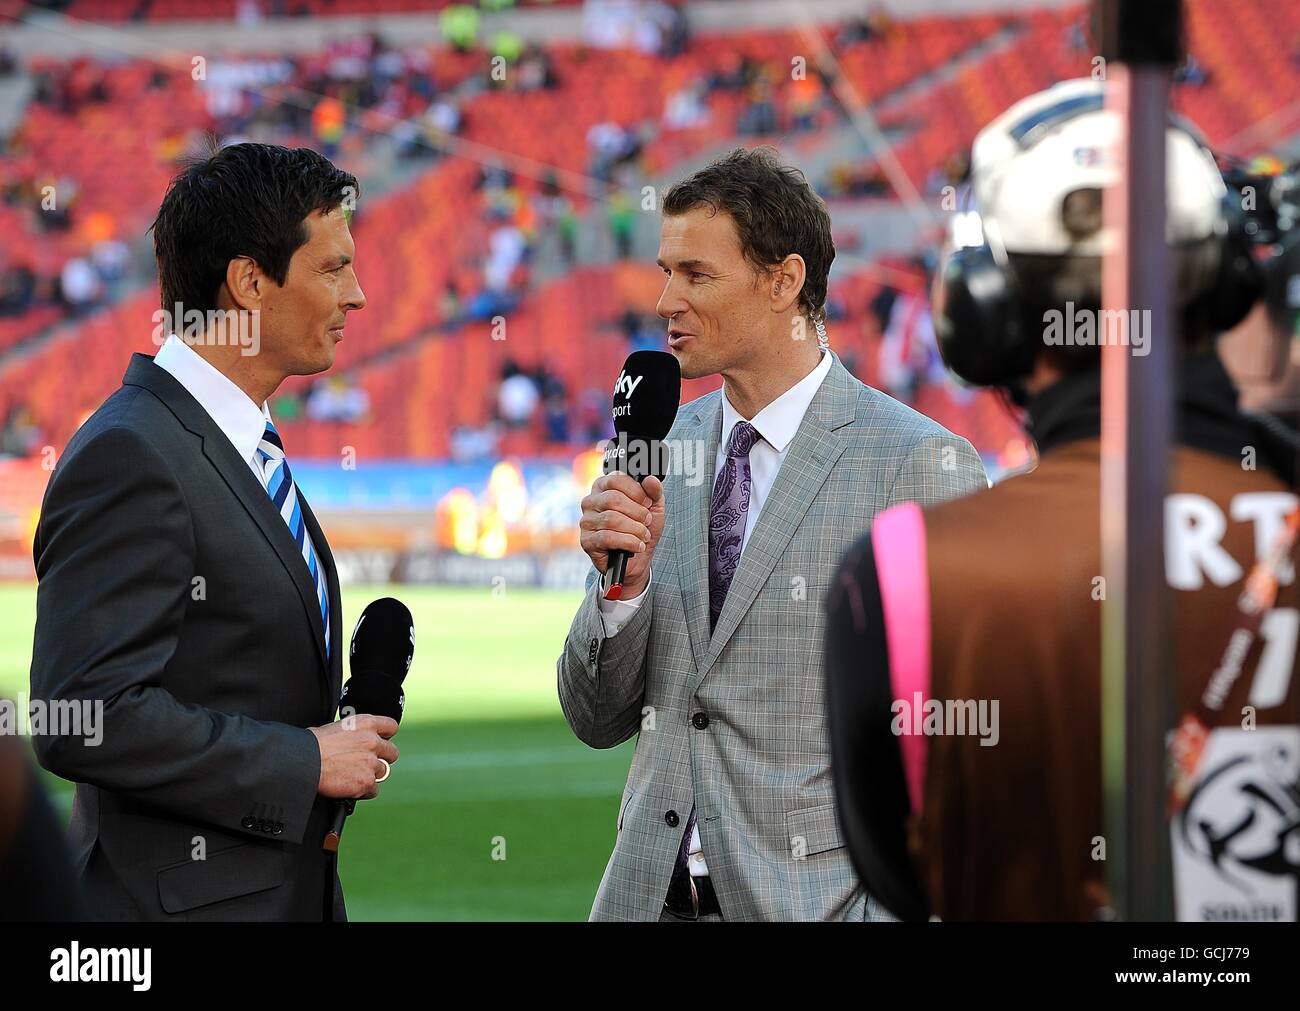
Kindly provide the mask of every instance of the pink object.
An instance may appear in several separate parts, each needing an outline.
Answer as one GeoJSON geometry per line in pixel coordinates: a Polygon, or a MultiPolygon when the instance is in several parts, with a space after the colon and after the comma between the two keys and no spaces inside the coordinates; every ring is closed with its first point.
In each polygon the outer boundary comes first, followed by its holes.
{"type": "MultiPolygon", "coordinates": [[[[915,719],[929,695],[931,670],[929,592],[924,520],[919,505],[905,502],[880,514],[873,523],[871,536],[880,590],[890,665],[892,695],[895,700],[905,700],[915,719]]],[[[907,720],[900,741],[900,749],[912,813],[921,814],[928,741],[924,735],[916,732],[912,720],[907,720]]]]}

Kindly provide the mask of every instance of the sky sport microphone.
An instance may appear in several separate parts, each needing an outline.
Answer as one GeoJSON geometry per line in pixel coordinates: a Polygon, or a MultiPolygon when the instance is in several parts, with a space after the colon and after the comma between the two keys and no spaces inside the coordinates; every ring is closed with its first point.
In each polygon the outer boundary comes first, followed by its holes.
{"type": "MultiPolygon", "coordinates": [[[[400,723],[404,708],[403,682],[413,659],[415,640],[413,618],[408,608],[395,598],[385,597],[368,604],[354,628],[349,653],[351,676],[342,689],[339,707],[339,718],[365,714],[387,716],[400,723]]],[[[336,800],[330,826],[323,843],[324,852],[337,853],[345,819],[355,808],[355,799],[336,800]]]]}
{"type": "MultiPolygon", "coordinates": [[[[681,397],[680,362],[669,352],[642,350],[628,356],[614,389],[612,414],[616,436],[605,449],[603,473],[624,472],[639,482],[652,474],[662,481],[667,471],[667,447],[663,442],[674,422],[681,397]]],[[[608,571],[610,582],[605,595],[607,600],[621,599],[629,553],[621,550],[609,551],[608,571]]]]}

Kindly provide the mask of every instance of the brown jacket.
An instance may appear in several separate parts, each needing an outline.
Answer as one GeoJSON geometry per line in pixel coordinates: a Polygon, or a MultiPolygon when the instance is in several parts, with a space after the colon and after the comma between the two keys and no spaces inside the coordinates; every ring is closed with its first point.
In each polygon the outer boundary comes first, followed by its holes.
{"type": "MultiPolygon", "coordinates": [[[[828,633],[834,772],[846,836],[865,883],[895,912],[908,918],[933,913],[944,919],[1091,919],[1105,901],[1100,750],[1101,602],[1099,440],[1075,437],[1047,448],[1034,472],[910,517],[884,516],[845,560],[828,633]],[[908,678],[918,664],[917,634],[928,638],[927,698],[944,703],[949,717],[926,732],[908,678]],[[924,565],[926,579],[907,587],[907,551],[898,542],[910,540],[915,569],[924,565]],[[909,592],[928,606],[928,630],[900,599],[909,592]]],[[[1297,868],[1286,854],[1288,835],[1299,832],[1300,697],[1295,685],[1299,587],[1282,585],[1276,608],[1229,695],[1202,769],[1203,789],[1175,825],[1175,888],[1180,918],[1294,919],[1297,868]],[[1273,648],[1267,671],[1259,669],[1264,648],[1273,648]]],[[[1166,574],[1172,588],[1179,712],[1194,706],[1229,642],[1245,575],[1297,498],[1275,470],[1243,468],[1241,452],[1229,452],[1240,417],[1184,426],[1212,449],[1178,446],[1173,456],[1166,510],[1166,574]]]]}

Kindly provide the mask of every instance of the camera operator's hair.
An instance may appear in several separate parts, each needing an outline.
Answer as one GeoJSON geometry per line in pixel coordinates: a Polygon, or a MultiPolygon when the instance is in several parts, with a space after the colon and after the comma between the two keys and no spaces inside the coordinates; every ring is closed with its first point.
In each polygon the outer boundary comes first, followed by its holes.
{"type": "Polygon", "coordinates": [[[280,285],[285,282],[293,253],[309,239],[305,219],[314,211],[330,212],[359,193],[357,179],[311,149],[244,143],[207,152],[184,167],[169,186],[152,227],[163,308],[169,311],[177,304],[204,312],[217,309],[217,296],[232,258],[247,256],[280,285]]]}
{"type": "Polygon", "coordinates": [[[739,149],[671,187],[665,198],[663,208],[665,215],[679,215],[701,206],[727,213],[734,220],[744,256],[759,273],[777,265],[790,253],[802,256],[807,271],[800,297],[800,308],[815,322],[823,317],[829,271],[835,255],[829,213],[800,170],[783,164],[772,147],[751,149],[739,149]]]}

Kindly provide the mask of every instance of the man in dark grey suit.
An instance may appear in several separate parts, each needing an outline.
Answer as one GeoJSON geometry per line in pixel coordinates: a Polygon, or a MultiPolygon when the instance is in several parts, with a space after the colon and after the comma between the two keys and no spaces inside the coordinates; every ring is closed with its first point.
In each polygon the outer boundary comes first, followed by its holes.
{"type": "Polygon", "coordinates": [[[102,707],[97,740],[69,733],[35,738],[37,756],[46,769],[77,783],[71,825],[72,852],[92,914],[105,919],[344,919],[344,905],[333,859],[321,850],[334,799],[372,797],[396,757],[394,721],[365,715],[335,723],[345,646],[337,575],[324,534],[297,487],[265,402],[288,375],[315,374],[331,367],[347,313],[366,304],[354,272],[348,219],[357,181],[314,152],[242,143],[193,164],[173,181],[154,226],[163,308],[155,317],[158,356],[134,355],[122,384],[70,440],[47,490],[33,547],[39,584],[31,697],[102,707]]]}

